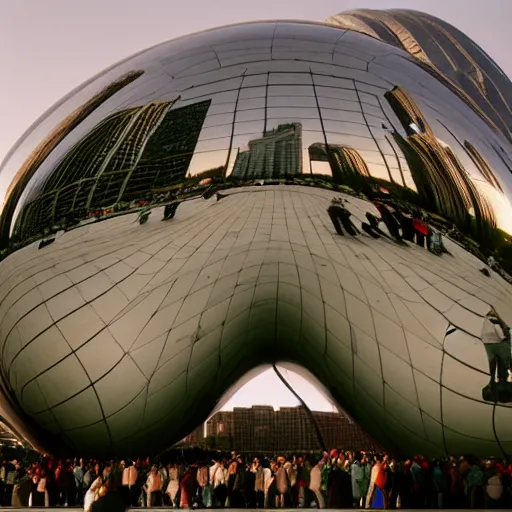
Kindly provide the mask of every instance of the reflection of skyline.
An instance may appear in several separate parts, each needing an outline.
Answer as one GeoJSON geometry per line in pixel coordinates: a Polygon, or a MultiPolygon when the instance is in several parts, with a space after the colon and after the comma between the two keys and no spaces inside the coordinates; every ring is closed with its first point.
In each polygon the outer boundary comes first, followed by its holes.
{"type": "Polygon", "coordinates": [[[205,119],[212,100],[206,100],[181,107],[169,110],[147,142],[143,153],[138,164],[131,174],[123,196],[123,200],[137,199],[144,193],[148,193],[154,188],[162,188],[185,178],[205,119]]]}
{"type": "Polygon", "coordinates": [[[170,101],[158,104],[152,103],[144,106],[120,111],[113,114],[97,125],[70,150],[49,176],[42,189],[43,194],[75,184],[81,180],[94,178],[101,175],[105,172],[131,168],[138,163],[148,135],[161,120],[172,104],[170,101]]]}
{"type": "Polygon", "coordinates": [[[503,194],[503,190],[497,178],[488,164],[480,153],[470,142],[466,140],[463,145],[466,152],[473,162],[475,166],[490,185],[494,188],[498,190],[503,194]]]}
{"type": "Polygon", "coordinates": [[[144,74],[143,70],[129,72],[105,87],[93,97],[70,114],[38,144],[17,172],[6,191],[2,207],[2,214],[0,220],[0,244],[3,248],[8,242],[12,218],[18,201],[26,186],[37,170],[58,144],[78,126],[91,114],[115,94],[144,74]]]}
{"type": "MultiPolygon", "coordinates": [[[[473,212],[480,234],[484,229],[484,225],[496,227],[495,215],[487,199],[478,190],[453,150],[436,136],[418,106],[409,94],[402,88],[398,86],[384,95],[406,132],[406,137],[402,137],[398,132],[394,131],[393,136],[407,159],[417,189],[425,204],[434,205],[437,212],[456,223],[470,224],[470,212],[473,212]]],[[[475,148],[471,146],[473,158],[478,158],[479,164],[484,161],[475,148]]],[[[490,170],[486,164],[485,172],[491,177],[490,170]]]]}
{"type": "Polygon", "coordinates": [[[245,179],[264,178],[276,178],[296,175],[302,173],[302,124],[298,122],[278,125],[275,129],[266,131],[261,138],[250,140],[248,144],[249,149],[245,151],[239,151],[236,158],[232,173],[233,177],[245,179]]]}
{"type": "MultiPolygon", "coordinates": [[[[207,74],[204,82],[183,90],[145,96],[148,104],[136,99],[117,104],[122,110],[107,115],[89,132],[79,140],[76,132],[61,145],[61,154],[53,153],[26,188],[15,213],[18,218],[16,234],[23,237],[75,221],[95,211],[112,207],[123,209],[130,201],[148,199],[153,191],[166,192],[180,181],[223,167],[223,175],[215,175],[219,180],[231,176],[239,179],[280,178],[304,173],[327,177],[334,182],[347,184],[354,177],[375,179],[415,190],[420,183],[425,204],[434,204],[436,211],[452,219],[471,221],[472,211],[478,219],[494,222],[489,203],[497,204],[496,194],[503,193],[505,182],[500,182],[501,164],[494,170],[490,167],[498,162],[475,140],[466,135],[459,140],[451,131],[454,124],[432,119],[433,126],[450,145],[456,141],[453,151],[437,138],[431,129],[425,130],[424,116],[411,99],[400,98],[406,108],[394,108],[395,114],[407,117],[398,122],[381,96],[395,83],[394,78],[371,87],[360,76],[352,80],[318,72],[281,70],[264,73],[259,69],[241,79],[225,81],[227,90],[221,91],[223,81],[207,74]],[[401,123],[408,134],[399,147],[396,129],[401,123]],[[427,159],[414,163],[415,180],[409,166],[422,153],[427,159]],[[483,179],[497,192],[490,194],[481,187],[483,179]],[[324,143],[323,155],[315,154],[314,145],[324,143]],[[178,100],[188,107],[175,108],[178,94],[178,100]],[[405,158],[407,151],[417,155],[405,158]],[[476,177],[477,169],[482,178],[476,177]]],[[[356,189],[367,180],[356,180],[350,186],[356,189]]]]}
{"type": "MultiPolygon", "coordinates": [[[[149,104],[116,112],[102,121],[77,143],[55,167],[42,186],[42,192],[36,200],[25,205],[17,222],[16,234],[23,238],[39,233],[41,229],[68,217],[83,218],[89,211],[144,198],[154,189],[162,189],[190,175],[192,158],[212,99],[173,109],[176,100],[149,104]]],[[[469,212],[475,212],[476,218],[495,223],[493,213],[487,201],[478,191],[454,152],[437,139],[414,100],[402,88],[396,88],[386,96],[408,136],[402,140],[395,130],[393,137],[406,158],[416,185],[426,203],[435,205],[438,212],[458,221],[468,221],[469,212]]],[[[341,143],[315,143],[303,148],[304,136],[302,122],[289,121],[264,132],[263,136],[249,140],[246,144],[247,150],[238,149],[231,176],[241,179],[276,178],[301,174],[305,161],[310,174],[328,174],[337,182],[342,183],[352,176],[375,177],[372,165],[360,151],[341,143]]],[[[483,157],[473,145],[466,141],[462,148],[489,184],[500,191],[500,184],[483,157]]],[[[204,161],[215,167],[213,152],[204,152],[204,161]]]]}
{"type": "Polygon", "coordinates": [[[198,139],[200,131],[210,104],[209,100],[174,109],[172,101],[147,104],[143,106],[116,112],[97,125],[70,150],[49,176],[37,198],[25,205],[16,222],[16,234],[23,238],[37,234],[44,228],[67,217],[82,218],[92,209],[109,207],[122,201],[145,198],[154,187],[164,187],[178,180],[184,179],[198,139]]]}

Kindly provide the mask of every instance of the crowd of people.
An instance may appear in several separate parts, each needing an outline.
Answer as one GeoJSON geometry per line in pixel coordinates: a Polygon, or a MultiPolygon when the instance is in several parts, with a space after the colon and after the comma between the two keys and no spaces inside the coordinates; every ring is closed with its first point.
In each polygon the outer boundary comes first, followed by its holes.
{"type": "Polygon", "coordinates": [[[137,460],[111,461],[102,464],[95,460],[57,460],[47,457],[27,465],[17,461],[3,462],[0,468],[0,505],[39,507],[57,506],[84,507],[85,512],[120,511],[134,507],[210,508],[371,508],[386,509],[459,508],[512,508],[512,465],[493,459],[482,461],[471,456],[432,460],[420,456],[402,461],[384,454],[335,450],[316,456],[282,455],[274,457],[244,456],[235,453],[225,454],[194,451],[190,454],[182,452],[170,452],[166,461],[137,460]]]}
{"type": "MultiPolygon", "coordinates": [[[[415,243],[422,248],[426,247],[431,252],[437,255],[450,254],[444,245],[441,231],[429,224],[429,219],[420,212],[391,206],[380,201],[373,201],[380,217],[370,212],[365,213],[367,222],[361,222],[361,229],[374,239],[385,238],[391,239],[400,244],[407,242],[415,243]],[[388,234],[380,228],[381,222],[387,229],[388,234]]],[[[346,208],[346,201],[342,198],[334,198],[327,210],[337,233],[342,236],[348,235],[356,236],[361,233],[351,220],[352,213],[346,208]]]]}

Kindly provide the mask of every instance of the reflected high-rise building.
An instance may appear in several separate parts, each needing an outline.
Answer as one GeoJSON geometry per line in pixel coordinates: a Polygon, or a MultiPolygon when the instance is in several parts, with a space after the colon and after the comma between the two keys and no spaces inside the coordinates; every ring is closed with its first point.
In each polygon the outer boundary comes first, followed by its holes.
{"type": "Polygon", "coordinates": [[[180,108],[172,109],[168,111],[147,143],[145,147],[139,162],[131,176],[124,193],[123,200],[130,200],[139,198],[143,192],[147,193],[156,188],[162,188],[185,178],[200,135],[201,130],[212,100],[204,100],[180,108]]]}
{"type": "Polygon", "coordinates": [[[149,135],[171,106],[171,101],[158,104],[153,103],[143,106],[119,111],[111,115],[97,125],[71,149],[42,184],[40,196],[34,201],[28,203],[17,220],[16,232],[25,237],[40,230],[41,225],[55,222],[70,213],[77,217],[84,217],[90,208],[110,204],[104,200],[115,203],[128,170],[132,169],[138,162],[147,139],[149,135]],[[113,176],[111,171],[122,171],[113,176]],[[117,190],[117,195],[113,190],[114,186],[117,190]]]}
{"type": "Polygon", "coordinates": [[[53,219],[58,219],[72,209],[76,215],[81,216],[92,207],[99,207],[117,202],[127,171],[134,168],[140,159],[147,140],[171,106],[173,102],[153,103],[144,106],[117,112],[98,125],[69,152],[44,185],[43,194],[55,194],[56,211],[53,219]],[[110,174],[115,171],[122,171],[114,177],[110,174]],[[77,194],[79,188],[83,193],[77,194]]]}
{"type": "Polygon", "coordinates": [[[475,216],[479,231],[485,230],[485,226],[496,227],[495,215],[488,201],[478,190],[457,156],[450,147],[436,136],[420,109],[411,96],[402,88],[397,86],[391,91],[387,92],[385,96],[406,133],[406,137],[402,137],[398,132],[394,131],[393,136],[405,155],[419,194],[426,204],[434,205],[437,212],[454,222],[470,225],[471,215],[475,216]]]}
{"type": "Polygon", "coordinates": [[[477,44],[462,32],[445,21],[425,13],[411,10],[396,9],[384,10],[358,9],[340,13],[329,17],[327,21],[341,28],[360,32],[405,50],[433,75],[442,80],[482,117],[510,140],[512,139],[512,82],[494,60],[477,44]]]}
{"type": "Polygon", "coordinates": [[[31,153],[17,172],[7,190],[3,201],[2,212],[0,219],[0,246],[6,246],[10,233],[11,223],[17,203],[30,180],[41,165],[55,148],[76,128],[89,116],[110,98],[144,74],[143,69],[129,72],[106,86],[86,102],[71,113],[52,130],[37,146],[31,153]]]}
{"type": "Polygon", "coordinates": [[[333,178],[341,183],[348,178],[360,176],[370,177],[370,172],[366,163],[358,151],[352,148],[336,144],[330,144],[327,146],[323,143],[315,143],[308,147],[310,162],[317,161],[329,162],[333,178]]]}
{"type": "Polygon", "coordinates": [[[177,180],[184,179],[198,139],[210,102],[206,101],[174,109],[174,100],[149,104],[116,112],[97,125],[70,150],[47,178],[37,199],[26,204],[17,220],[15,232],[18,236],[28,237],[40,232],[42,227],[47,227],[71,215],[75,218],[84,218],[91,209],[109,207],[124,202],[146,198],[154,188],[167,186],[177,180]]]}
{"type": "Polygon", "coordinates": [[[473,162],[475,166],[480,172],[487,182],[493,187],[503,193],[503,189],[496,176],[491,168],[485,159],[479,151],[469,141],[465,140],[463,146],[466,152],[473,162]]]}
{"type": "Polygon", "coordinates": [[[275,129],[266,131],[261,138],[252,140],[248,142],[249,149],[238,153],[232,173],[233,177],[245,179],[264,178],[277,178],[287,176],[293,176],[302,173],[302,123],[279,124],[275,129]]]}

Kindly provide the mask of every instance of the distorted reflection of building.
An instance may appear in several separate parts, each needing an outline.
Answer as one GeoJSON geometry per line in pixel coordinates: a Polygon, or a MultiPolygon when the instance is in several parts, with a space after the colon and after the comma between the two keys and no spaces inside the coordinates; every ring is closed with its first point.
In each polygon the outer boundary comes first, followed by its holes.
{"type": "Polygon", "coordinates": [[[144,74],[143,69],[129,72],[109,84],[70,114],[53,129],[36,147],[22,165],[11,182],[5,194],[0,221],[0,247],[5,247],[8,243],[12,219],[18,202],[26,186],[41,165],[55,148],[77,127],[110,98],[144,74]]]}
{"type": "Polygon", "coordinates": [[[154,190],[185,178],[205,118],[210,104],[209,100],[174,109],[172,101],[147,104],[143,106],[116,112],[97,125],[70,150],[49,176],[36,200],[26,204],[16,223],[16,233],[23,238],[39,233],[42,228],[60,222],[64,217],[84,218],[91,209],[108,207],[124,202],[146,198],[154,190]]]}
{"type": "Polygon", "coordinates": [[[248,141],[249,150],[238,152],[232,173],[233,177],[244,179],[265,178],[275,178],[296,175],[302,173],[302,124],[298,123],[280,124],[274,129],[265,131],[261,138],[248,141]]]}
{"type": "Polygon", "coordinates": [[[169,110],[147,143],[139,163],[130,176],[122,200],[132,200],[139,197],[144,193],[148,193],[152,189],[166,186],[185,178],[205,119],[212,100],[206,100],[172,110],[169,110]]]}
{"type": "Polygon", "coordinates": [[[470,142],[466,140],[463,144],[463,147],[468,155],[471,159],[476,167],[489,184],[503,193],[503,190],[496,176],[486,161],[481,154],[470,142]]]}
{"type": "Polygon", "coordinates": [[[165,115],[172,103],[167,102],[158,104],[151,104],[118,112],[110,116],[97,126],[68,152],[44,185],[42,195],[48,194],[53,200],[54,208],[52,220],[57,220],[71,210],[78,217],[84,216],[89,208],[117,202],[127,169],[132,169],[138,163],[148,135],[165,115]],[[112,171],[122,171],[113,176],[112,171]]]}
{"type": "MultiPolygon", "coordinates": [[[[293,407],[282,407],[275,411],[272,406],[254,406],[250,408],[236,407],[231,411],[221,411],[213,415],[206,423],[206,430],[202,424],[181,442],[185,444],[196,445],[203,444],[215,449],[230,449],[238,451],[255,453],[268,452],[276,453],[298,451],[314,451],[319,449],[318,438],[306,410],[303,406],[293,407]]],[[[333,447],[342,446],[347,449],[367,449],[376,448],[377,444],[356,424],[343,413],[311,411],[314,420],[327,446],[333,447]]]]}
{"type": "Polygon", "coordinates": [[[419,194],[427,206],[434,207],[436,212],[460,225],[471,227],[471,217],[475,218],[478,232],[481,236],[489,227],[497,227],[494,213],[486,198],[479,192],[458,158],[449,146],[437,138],[418,106],[409,94],[402,87],[396,87],[391,91],[387,92],[385,96],[407,134],[404,138],[395,130],[392,135],[406,157],[413,178],[419,194]]]}
{"type": "Polygon", "coordinates": [[[478,114],[496,129],[500,131],[510,140],[512,139],[512,84],[507,76],[494,60],[477,44],[461,31],[442,20],[428,14],[416,11],[398,9],[382,10],[359,9],[330,16],[326,21],[342,28],[357,31],[404,49],[422,66],[444,83],[478,114]]]}
{"type": "Polygon", "coordinates": [[[370,172],[365,161],[358,151],[352,148],[336,144],[331,144],[327,145],[323,143],[315,143],[308,147],[310,162],[316,161],[329,162],[333,178],[341,183],[348,178],[361,176],[370,177],[370,172]]]}

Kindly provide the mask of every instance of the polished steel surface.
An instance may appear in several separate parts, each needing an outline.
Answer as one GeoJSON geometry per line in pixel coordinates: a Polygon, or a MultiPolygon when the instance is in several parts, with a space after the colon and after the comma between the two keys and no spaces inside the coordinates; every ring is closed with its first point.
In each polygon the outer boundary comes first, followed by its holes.
{"type": "Polygon", "coordinates": [[[11,181],[0,221],[4,258],[0,265],[0,338],[2,390],[18,420],[50,450],[96,454],[158,451],[183,438],[212,411],[225,392],[254,367],[279,360],[299,364],[316,377],[339,404],[384,445],[401,452],[501,454],[512,451],[512,383],[503,381],[503,364],[510,366],[510,341],[502,343],[498,360],[482,343],[482,333],[492,307],[505,327],[512,324],[512,287],[507,273],[497,267],[480,272],[491,254],[501,262],[510,245],[506,232],[512,232],[512,147],[507,139],[441,80],[404,51],[367,35],[319,23],[283,21],[240,24],[182,37],[137,54],[94,78],[55,107],[19,142],[0,170],[11,181]],[[378,216],[373,200],[428,216],[428,223],[446,232],[443,255],[395,238],[382,223],[381,233],[360,229],[369,212],[378,216]],[[341,237],[335,229],[340,196],[360,233],[341,237]],[[490,376],[494,362],[498,361],[501,383],[490,376]]]}
{"type": "Polygon", "coordinates": [[[512,82],[494,60],[474,41],[455,27],[440,19],[425,13],[404,9],[375,10],[369,9],[358,9],[341,13],[328,17],[327,22],[345,29],[354,30],[371,36],[403,49],[416,59],[419,64],[433,73],[464,100],[496,129],[512,141],[512,82]]]}

